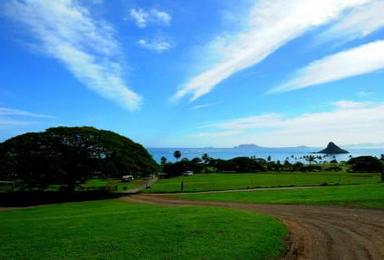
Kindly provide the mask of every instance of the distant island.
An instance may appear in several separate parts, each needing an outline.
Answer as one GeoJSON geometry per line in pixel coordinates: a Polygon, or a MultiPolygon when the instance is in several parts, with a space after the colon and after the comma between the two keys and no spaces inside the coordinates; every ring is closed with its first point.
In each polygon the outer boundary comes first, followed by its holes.
{"type": "Polygon", "coordinates": [[[349,152],[341,148],[332,142],[330,142],[325,149],[322,150],[317,153],[330,154],[344,154],[349,153],[349,152]]]}
{"type": "Polygon", "coordinates": [[[232,148],[235,149],[253,149],[264,148],[255,144],[241,144],[239,145],[238,145],[232,148]]]}

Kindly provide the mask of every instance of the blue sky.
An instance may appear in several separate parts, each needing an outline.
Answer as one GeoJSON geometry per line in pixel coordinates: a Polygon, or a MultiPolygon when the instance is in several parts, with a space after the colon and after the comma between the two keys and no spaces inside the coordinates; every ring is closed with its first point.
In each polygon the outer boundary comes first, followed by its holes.
{"type": "Polygon", "coordinates": [[[235,5],[229,0],[181,1],[172,0],[150,1],[64,0],[60,1],[38,0],[33,1],[5,0],[0,3],[0,140],[29,131],[39,131],[57,125],[76,126],[89,125],[118,132],[149,147],[202,146],[230,147],[242,143],[253,143],[267,146],[324,145],[331,140],[342,145],[384,143],[384,72],[384,0],[262,0],[258,1],[238,0],[235,5]]]}

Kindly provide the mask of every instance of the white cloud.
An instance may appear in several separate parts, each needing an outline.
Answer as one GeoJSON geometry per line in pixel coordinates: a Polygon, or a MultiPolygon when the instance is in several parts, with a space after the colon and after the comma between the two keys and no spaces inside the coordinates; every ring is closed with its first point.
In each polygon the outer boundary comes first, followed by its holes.
{"type": "Polygon", "coordinates": [[[70,71],[85,85],[90,89],[105,97],[118,103],[124,107],[133,110],[139,108],[141,101],[141,97],[127,87],[124,81],[119,42],[115,38],[113,28],[103,20],[99,19],[93,19],[87,9],[81,6],[76,2],[69,0],[54,1],[46,0],[26,1],[15,0],[8,2],[5,6],[5,11],[7,16],[16,21],[26,26],[31,32],[38,42],[38,47],[39,51],[60,61],[70,71]]]}
{"type": "Polygon", "coordinates": [[[152,9],[147,11],[141,8],[137,9],[133,8],[134,9],[130,9],[129,16],[134,20],[136,24],[139,28],[144,28],[148,26],[150,24],[154,24],[162,26],[169,26],[172,18],[170,14],[164,11],[163,11],[156,9],[152,9]]]}
{"type": "Polygon", "coordinates": [[[22,116],[38,118],[53,118],[52,116],[40,114],[30,112],[17,109],[10,108],[4,107],[0,107],[0,116],[22,116]]]}
{"type": "Polygon", "coordinates": [[[152,40],[149,40],[141,39],[137,42],[140,47],[153,51],[160,53],[161,53],[170,49],[171,47],[172,49],[172,44],[164,39],[156,38],[152,40]]]}
{"type": "Polygon", "coordinates": [[[278,92],[285,92],[309,87],[317,85],[373,72],[384,68],[384,41],[376,41],[351,49],[334,54],[313,62],[297,72],[293,78],[287,82],[270,91],[271,93],[278,92]]]}
{"type": "Polygon", "coordinates": [[[158,23],[163,24],[161,25],[166,25],[166,26],[170,25],[171,19],[171,15],[169,13],[155,9],[152,9],[150,12],[154,19],[158,21],[158,23]]]}
{"type": "Polygon", "coordinates": [[[376,0],[362,6],[360,6],[354,9],[347,15],[334,24],[327,30],[318,37],[323,41],[330,40],[330,39],[334,40],[336,39],[340,42],[347,41],[359,38],[363,38],[372,33],[376,31],[384,26],[384,0],[376,0]]]}
{"type": "MultiPolygon", "coordinates": [[[[366,143],[373,143],[384,142],[384,135],[381,133],[384,128],[384,103],[361,103],[358,105],[352,101],[348,103],[356,105],[339,106],[335,109],[327,112],[308,113],[290,117],[279,114],[275,114],[259,115],[220,122],[210,125],[208,130],[204,132],[194,134],[193,136],[200,137],[199,141],[211,145],[227,146],[234,145],[241,143],[254,143],[267,146],[279,146],[312,145],[321,146],[332,140],[341,144],[352,144],[357,142],[366,143]],[[222,135],[227,136],[227,139],[218,138],[222,135]]],[[[343,101],[345,105],[349,101],[343,101]]]]}
{"type": "Polygon", "coordinates": [[[372,105],[372,103],[368,102],[360,102],[345,100],[341,100],[336,102],[335,101],[334,105],[336,108],[343,109],[348,109],[359,108],[366,107],[372,105]]]}
{"type": "Polygon", "coordinates": [[[142,28],[146,27],[147,23],[147,21],[148,13],[144,12],[144,10],[140,9],[131,9],[130,11],[130,15],[132,19],[136,22],[136,25],[141,28],[142,28]]]}
{"type": "Polygon", "coordinates": [[[237,33],[220,36],[217,38],[220,43],[216,43],[217,40],[207,43],[207,47],[217,46],[217,55],[220,60],[206,70],[192,78],[182,85],[171,100],[175,101],[189,94],[192,95],[191,102],[208,93],[217,85],[235,73],[254,65],[260,62],[288,42],[300,36],[310,29],[327,23],[336,18],[345,10],[370,2],[369,0],[324,0],[320,1],[306,0],[294,0],[290,1],[282,0],[262,0],[257,2],[251,10],[248,18],[243,30],[237,33]]]}

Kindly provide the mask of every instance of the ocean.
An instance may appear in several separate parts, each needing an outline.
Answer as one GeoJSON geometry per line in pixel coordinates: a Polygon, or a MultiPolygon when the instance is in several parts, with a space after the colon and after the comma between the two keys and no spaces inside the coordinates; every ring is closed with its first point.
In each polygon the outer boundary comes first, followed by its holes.
{"type": "MultiPolygon", "coordinates": [[[[302,156],[309,155],[322,149],[323,148],[296,147],[298,148],[257,148],[253,149],[249,148],[244,149],[236,148],[147,148],[150,153],[157,162],[159,162],[162,156],[166,157],[168,161],[176,161],[172,154],[177,150],[181,151],[182,157],[180,158],[185,158],[192,159],[196,157],[200,158],[206,152],[210,157],[220,159],[230,159],[235,157],[244,156],[248,157],[253,156],[260,158],[267,159],[269,155],[275,161],[280,160],[282,162],[288,158],[290,162],[303,161],[302,156]]],[[[366,148],[362,149],[355,148],[351,149],[346,149],[351,153],[347,154],[332,155],[322,159],[327,161],[335,159],[338,161],[348,160],[351,156],[355,157],[357,156],[368,155],[380,157],[381,154],[384,154],[384,148],[366,148]]]]}

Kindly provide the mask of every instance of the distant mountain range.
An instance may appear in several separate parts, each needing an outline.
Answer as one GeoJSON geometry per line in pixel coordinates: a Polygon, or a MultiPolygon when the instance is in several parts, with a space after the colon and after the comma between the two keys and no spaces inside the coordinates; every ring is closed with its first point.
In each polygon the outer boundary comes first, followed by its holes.
{"type": "Polygon", "coordinates": [[[235,149],[242,149],[261,150],[304,150],[309,151],[307,150],[314,151],[315,151],[319,148],[304,146],[286,147],[265,147],[254,144],[241,144],[234,147],[232,148],[235,149]]]}
{"type": "MultiPolygon", "coordinates": [[[[296,151],[309,152],[315,152],[319,150],[319,148],[305,146],[285,147],[264,147],[254,144],[240,144],[240,145],[233,147],[233,149],[250,150],[269,151],[273,150],[286,151],[293,151],[298,152],[296,151]]],[[[325,149],[323,149],[317,153],[332,154],[340,154],[349,153],[349,152],[341,148],[334,143],[330,142],[325,149]]]]}

